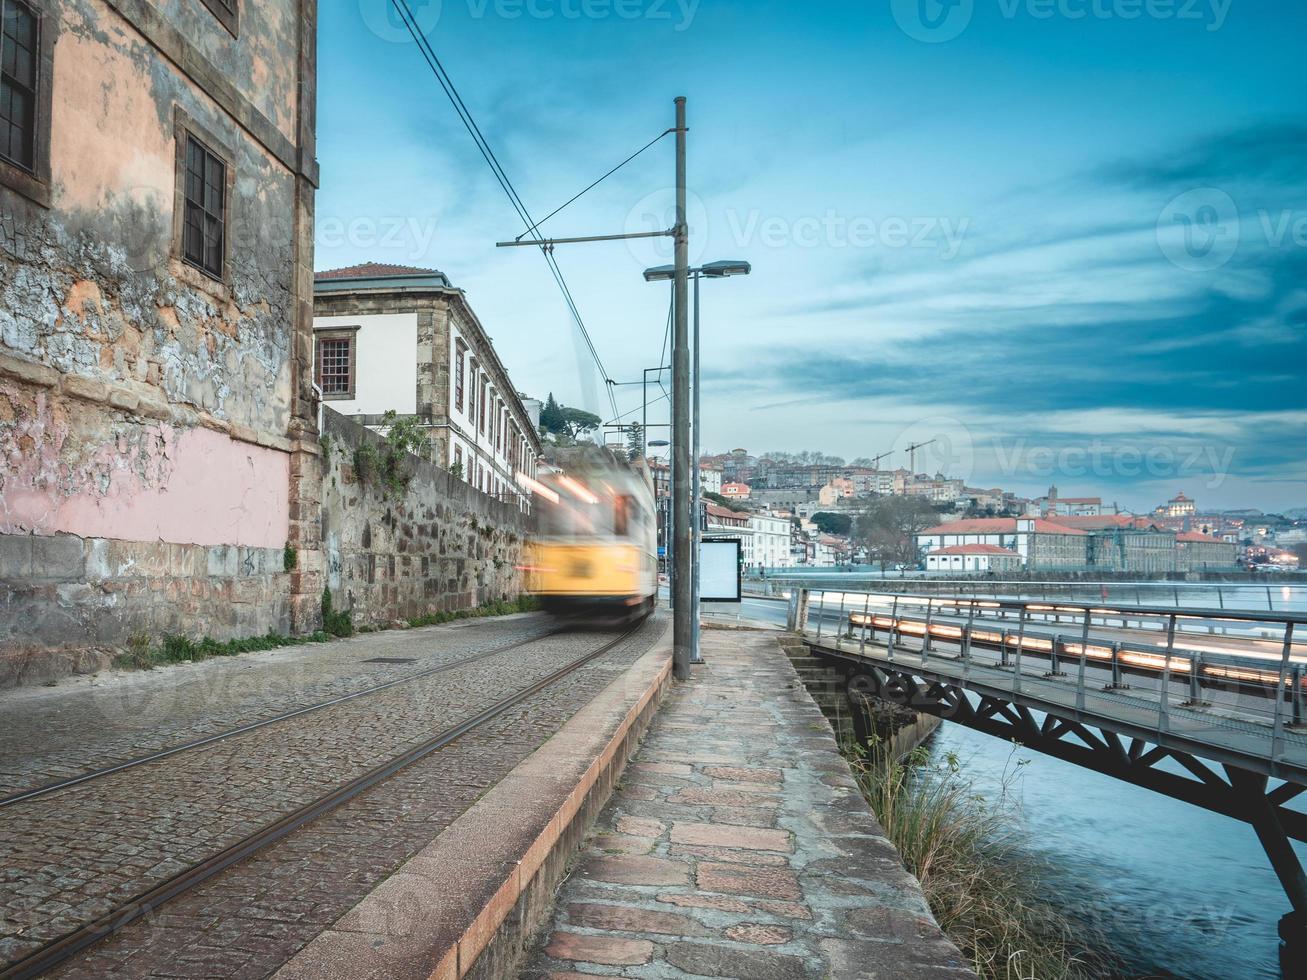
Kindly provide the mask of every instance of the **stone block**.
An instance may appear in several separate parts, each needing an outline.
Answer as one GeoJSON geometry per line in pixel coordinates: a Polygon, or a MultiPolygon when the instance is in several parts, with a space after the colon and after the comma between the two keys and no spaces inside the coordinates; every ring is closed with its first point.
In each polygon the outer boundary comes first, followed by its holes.
{"type": "Polygon", "coordinates": [[[63,392],[70,396],[99,403],[105,403],[108,399],[108,387],[104,383],[76,375],[68,375],[63,378],[62,385],[63,392]]]}
{"type": "Polygon", "coordinates": [[[228,578],[235,577],[237,573],[238,550],[235,546],[220,545],[209,547],[207,557],[207,575],[212,578],[228,578]]]}
{"type": "Polygon", "coordinates": [[[81,581],[85,575],[86,563],[84,543],[80,537],[69,535],[31,536],[32,562],[31,579],[39,581],[81,581]]]}
{"type": "Polygon", "coordinates": [[[0,375],[41,387],[53,387],[59,381],[59,373],[49,366],[18,358],[5,354],[0,354],[0,375]]]}
{"type": "Polygon", "coordinates": [[[112,388],[108,394],[108,402],[110,406],[129,413],[135,412],[140,404],[140,397],[135,392],[120,388],[112,388]]]}
{"type": "Polygon", "coordinates": [[[0,534],[0,579],[23,581],[29,579],[32,574],[32,536],[24,534],[0,534]]]}

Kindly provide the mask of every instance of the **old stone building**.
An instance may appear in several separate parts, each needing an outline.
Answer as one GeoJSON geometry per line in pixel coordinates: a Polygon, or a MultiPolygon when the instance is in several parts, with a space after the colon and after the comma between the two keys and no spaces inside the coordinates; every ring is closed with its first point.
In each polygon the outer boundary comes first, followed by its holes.
{"type": "Polygon", "coordinates": [[[428,431],[438,465],[457,474],[481,492],[529,511],[531,491],[522,476],[534,478],[542,446],[534,425],[484,329],[462,292],[443,273],[435,270],[371,263],[316,274],[314,330],[318,381],[324,400],[335,410],[367,426],[379,426],[386,411],[418,419],[428,431]]]}
{"type": "Polygon", "coordinates": [[[4,59],[0,82],[0,601],[0,684],[93,666],[132,633],[193,632],[197,622],[216,638],[314,627],[322,589],[317,536],[318,450],[311,372],[312,215],[317,177],[314,134],[316,0],[3,0],[4,59]]]}

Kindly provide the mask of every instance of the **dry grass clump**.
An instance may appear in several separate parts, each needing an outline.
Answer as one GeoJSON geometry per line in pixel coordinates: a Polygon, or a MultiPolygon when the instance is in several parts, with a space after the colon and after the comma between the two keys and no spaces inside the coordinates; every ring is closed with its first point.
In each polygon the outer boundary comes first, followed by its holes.
{"type": "Polygon", "coordinates": [[[1014,836],[1020,831],[1020,818],[1008,790],[1017,770],[1006,773],[1002,792],[996,801],[977,792],[954,754],[935,763],[921,746],[900,763],[873,741],[869,751],[855,745],[846,752],[863,792],[911,872],[919,879],[931,908],[942,929],[968,957],[974,970],[985,980],[1087,980],[1117,974],[1116,965],[1097,940],[1036,897],[1041,870],[1036,860],[1013,849],[1014,836]]]}

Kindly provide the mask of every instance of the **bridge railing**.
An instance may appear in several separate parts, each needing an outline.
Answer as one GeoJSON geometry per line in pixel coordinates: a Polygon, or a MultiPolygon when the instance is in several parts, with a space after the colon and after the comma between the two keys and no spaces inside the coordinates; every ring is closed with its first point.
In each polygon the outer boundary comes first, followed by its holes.
{"type": "Polygon", "coordinates": [[[1082,713],[1090,709],[1146,718],[1160,732],[1182,732],[1202,740],[1204,731],[1221,732],[1224,743],[1232,731],[1270,740],[1270,758],[1279,759],[1288,748],[1302,752],[1307,763],[1307,674],[1307,613],[1244,611],[949,595],[815,589],[795,589],[790,598],[790,627],[847,654],[931,670],[963,682],[980,678],[1082,713]]]}
{"type": "Polygon", "coordinates": [[[867,590],[908,594],[957,595],[979,598],[1020,598],[1043,601],[1100,602],[1178,608],[1197,607],[1208,609],[1307,613],[1307,583],[1264,582],[1062,581],[999,580],[983,576],[959,578],[916,572],[905,578],[894,572],[883,577],[861,572],[801,573],[777,569],[763,577],[749,576],[745,582],[746,590],[784,598],[793,588],[867,590]]]}

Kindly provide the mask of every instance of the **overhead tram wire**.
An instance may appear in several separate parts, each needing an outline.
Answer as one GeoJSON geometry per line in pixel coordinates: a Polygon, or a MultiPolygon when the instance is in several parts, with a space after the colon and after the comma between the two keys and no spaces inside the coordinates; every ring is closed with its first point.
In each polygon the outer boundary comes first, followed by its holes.
{"type": "Polygon", "coordinates": [[[539,245],[552,274],[562,293],[569,310],[603,378],[613,412],[617,413],[616,399],[609,381],[609,376],[585,325],[575,301],[549,246],[544,241],[538,230],[538,223],[534,221],[463,100],[440,60],[418,26],[417,20],[406,0],[390,0],[393,5],[455,110],[513,207],[534,239],[539,245]]]}

